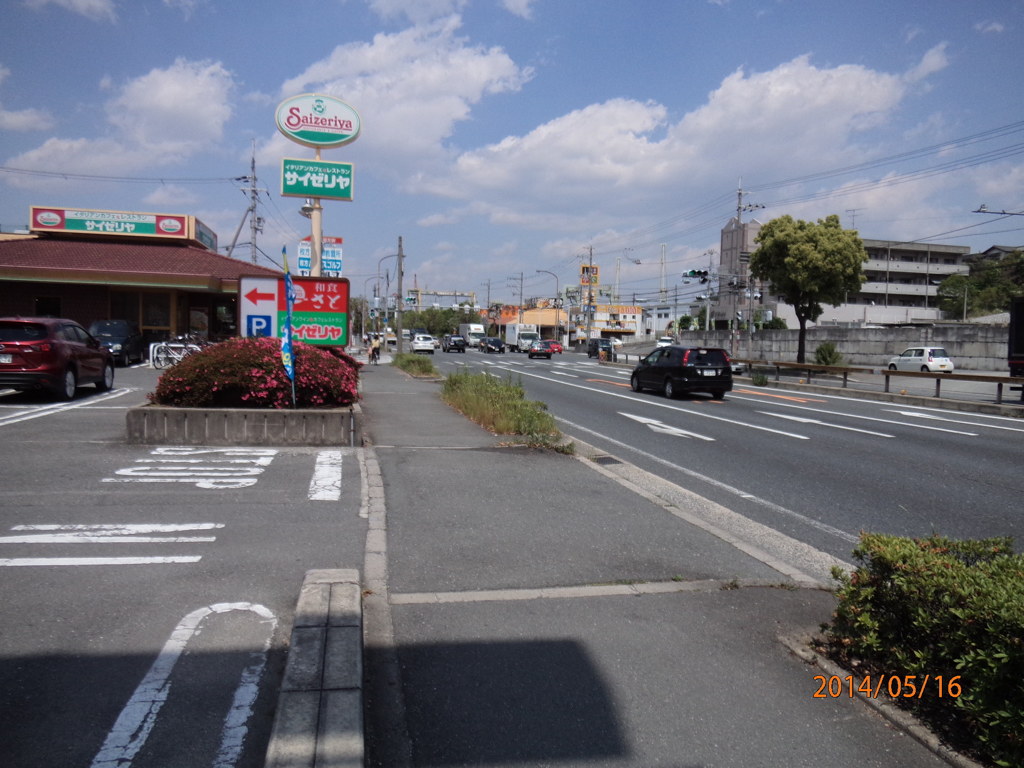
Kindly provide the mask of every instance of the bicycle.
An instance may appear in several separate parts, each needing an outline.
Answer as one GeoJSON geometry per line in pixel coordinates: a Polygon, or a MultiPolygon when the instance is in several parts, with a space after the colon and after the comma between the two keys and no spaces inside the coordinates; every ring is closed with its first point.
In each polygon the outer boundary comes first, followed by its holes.
{"type": "Polygon", "coordinates": [[[154,368],[161,369],[179,362],[189,355],[201,350],[204,346],[199,340],[189,336],[183,336],[169,342],[163,342],[154,348],[152,363],[154,368]]]}
{"type": "Polygon", "coordinates": [[[380,351],[379,347],[371,347],[369,353],[369,359],[374,366],[379,364],[380,351]]]}

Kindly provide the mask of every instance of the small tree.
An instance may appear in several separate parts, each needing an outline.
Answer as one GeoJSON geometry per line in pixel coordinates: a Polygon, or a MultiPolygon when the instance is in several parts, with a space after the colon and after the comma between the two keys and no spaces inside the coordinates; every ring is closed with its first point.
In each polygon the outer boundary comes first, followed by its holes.
{"type": "Polygon", "coordinates": [[[806,321],[814,321],[823,313],[822,302],[838,307],[848,294],[859,290],[864,279],[863,264],[869,258],[856,231],[842,229],[839,216],[833,214],[814,223],[794,219],[788,215],[772,220],[763,226],[755,239],[759,247],[750,257],[750,272],[753,278],[770,281],[772,291],[793,307],[799,323],[797,362],[805,362],[806,321]]]}

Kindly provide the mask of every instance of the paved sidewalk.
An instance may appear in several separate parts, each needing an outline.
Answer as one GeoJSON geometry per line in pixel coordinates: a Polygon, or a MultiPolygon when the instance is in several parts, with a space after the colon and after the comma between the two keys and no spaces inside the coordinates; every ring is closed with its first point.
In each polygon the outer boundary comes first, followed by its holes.
{"type": "Polygon", "coordinates": [[[858,700],[815,698],[817,675],[840,674],[810,665],[779,640],[813,633],[835,604],[824,584],[833,559],[607,455],[570,456],[509,446],[507,438],[489,434],[440,401],[438,381],[416,380],[384,363],[362,370],[366,478],[371,504],[371,537],[364,566],[365,712],[367,766],[620,766],[634,768],[700,766],[938,766],[948,764],[858,700]]]}

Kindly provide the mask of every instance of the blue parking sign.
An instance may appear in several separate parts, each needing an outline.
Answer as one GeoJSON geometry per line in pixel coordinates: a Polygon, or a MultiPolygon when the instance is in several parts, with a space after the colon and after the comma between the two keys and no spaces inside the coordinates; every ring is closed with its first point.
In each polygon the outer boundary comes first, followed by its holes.
{"type": "Polygon", "coordinates": [[[271,316],[267,315],[246,315],[247,324],[246,331],[246,336],[255,337],[266,337],[271,335],[271,316]]]}

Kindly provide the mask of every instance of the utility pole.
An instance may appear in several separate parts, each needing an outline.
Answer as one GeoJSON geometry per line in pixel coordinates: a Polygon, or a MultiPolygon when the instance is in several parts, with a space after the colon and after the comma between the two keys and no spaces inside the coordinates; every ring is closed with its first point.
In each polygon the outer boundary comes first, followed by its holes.
{"type": "Polygon", "coordinates": [[[404,263],[403,240],[400,235],[398,239],[397,262],[397,273],[398,301],[396,307],[396,350],[398,354],[402,354],[403,350],[403,320],[404,300],[403,285],[404,263]]]}
{"type": "Polygon", "coordinates": [[[667,244],[663,243],[661,247],[660,276],[659,300],[663,303],[666,299],[666,254],[667,244]]]}
{"type": "Polygon", "coordinates": [[[250,188],[250,242],[251,260],[253,264],[257,264],[257,233],[262,232],[263,219],[255,214],[258,195],[256,187],[255,150],[254,148],[251,160],[251,171],[250,178],[252,182],[250,188]]]}
{"type": "Polygon", "coordinates": [[[588,344],[591,337],[594,311],[593,296],[593,247],[589,246],[589,267],[587,279],[587,318],[586,343],[588,344]]]}

